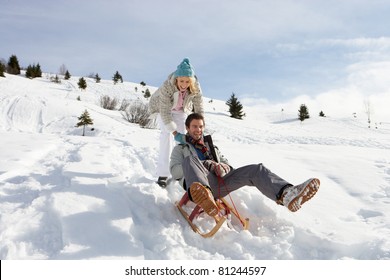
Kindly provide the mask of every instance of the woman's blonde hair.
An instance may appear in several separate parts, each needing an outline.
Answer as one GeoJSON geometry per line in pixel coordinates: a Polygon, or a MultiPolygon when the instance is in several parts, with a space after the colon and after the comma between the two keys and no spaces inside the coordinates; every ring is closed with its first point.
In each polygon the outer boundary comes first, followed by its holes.
{"type": "MultiPolygon", "coordinates": [[[[194,77],[188,77],[190,81],[190,83],[189,87],[190,93],[195,94],[197,93],[196,86],[196,78],[194,77]]],[[[175,82],[176,87],[178,87],[178,83],[177,85],[178,79],[180,77],[176,77],[175,82]]]]}

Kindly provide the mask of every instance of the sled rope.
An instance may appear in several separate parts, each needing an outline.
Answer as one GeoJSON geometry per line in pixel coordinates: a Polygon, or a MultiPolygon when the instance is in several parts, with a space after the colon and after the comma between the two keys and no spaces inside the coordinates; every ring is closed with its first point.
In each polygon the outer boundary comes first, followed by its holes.
{"type": "Polygon", "coordinates": [[[230,194],[230,192],[228,192],[228,188],[225,182],[222,177],[218,176],[217,175],[218,183],[218,196],[221,197],[221,186],[224,186],[226,191],[227,192],[231,202],[234,209],[238,215],[238,217],[241,221],[242,218],[238,211],[232,198],[230,194]]]}

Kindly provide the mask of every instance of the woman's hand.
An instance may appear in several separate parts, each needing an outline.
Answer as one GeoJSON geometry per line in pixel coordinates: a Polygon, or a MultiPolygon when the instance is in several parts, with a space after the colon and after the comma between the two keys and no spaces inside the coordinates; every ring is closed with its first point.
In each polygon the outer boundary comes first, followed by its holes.
{"type": "Polygon", "coordinates": [[[174,140],[180,143],[180,144],[184,144],[186,143],[185,136],[185,135],[176,131],[173,132],[174,138],[174,140]]]}

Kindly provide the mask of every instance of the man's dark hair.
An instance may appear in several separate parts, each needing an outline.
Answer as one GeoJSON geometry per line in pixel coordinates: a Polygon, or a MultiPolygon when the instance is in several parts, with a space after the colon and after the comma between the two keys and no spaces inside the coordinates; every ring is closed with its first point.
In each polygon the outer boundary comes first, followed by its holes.
{"type": "Polygon", "coordinates": [[[187,118],[185,122],[186,127],[190,127],[190,123],[195,119],[196,120],[202,120],[204,124],[204,119],[203,115],[202,115],[198,113],[193,113],[191,114],[187,117],[187,118]]]}

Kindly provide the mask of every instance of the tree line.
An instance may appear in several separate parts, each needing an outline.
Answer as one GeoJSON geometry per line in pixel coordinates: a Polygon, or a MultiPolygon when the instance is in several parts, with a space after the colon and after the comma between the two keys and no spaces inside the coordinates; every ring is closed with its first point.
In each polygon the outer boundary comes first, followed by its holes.
{"type": "MultiPolygon", "coordinates": [[[[21,68],[18,59],[16,55],[11,55],[7,64],[4,60],[0,60],[0,77],[5,77],[4,73],[15,75],[21,74],[21,68]]],[[[228,109],[231,118],[241,119],[246,116],[243,110],[243,106],[234,93],[232,94],[225,104],[230,108],[228,109]]],[[[42,71],[39,63],[30,65],[26,68],[25,77],[32,79],[38,77],[42,77],[42,71]]],[[[307,106],[303,103],[298,110],[298,119],[302,122],[306,119],[310,118],[309,112],[307,106]]],[[[71,74],[65,65],[61,65],[60,70],[60,74],[63,75],[65,80],[69,80],[71,78],[71,74]]],[[[114,84],[123,83],[123,77],[117,70],[112,77],[114,84]]],[[[81,90],[85,90],[87,87],[87,83],[85,78],[81,77],[78,82],[78,86],[81,90]]],[[[100,83],[101,77],[97,73],[89,76],[94,79],[96,83],[100,83]]],[[[148,88],[144,93],[144,98],[149,98],[151,95],[148,88]]],[[[52,80],[53,82],[60,83],[60,79],[57,74],[52,80]]],[[[326,117],[322,110],[319,114],[320,117],[326,117]]],[[[143,81],[140,84],[144,86],[146,85],[143,81]]]]}
{"type": "MultiPolygon", "coordinates": [[[[0,60],[0,76],[5,77],[4,72],[12,75],[20,75],[22,69],[19,63],[18,59],[16,55],[11,55],[7,63],[4,59],[0,60]]],[[[26,69],[25,76],[32,79],[38,77],[42,77],[42,72],[41,67],[39,63],[36,64],[28,65],[26,69]]],[[[65,65],[61,65],[59,72],[60,75],[63,75],[65,80],[69,80],[71,78],[71,74],[65,65]]],[[[119,71],[116,71],[112,78],[114,84],[117,84],[118,82],[123,83],[123,78],[119,71]]],[[[99,75],[95,74],[93,77],[98,84],[101,79],[99,75]]],[[[86,83],[81,82],[81,87],[79,88],[86,89],[86,83]]],[[[60,80],[57,74],[53,81],[59,82],[60,80]]],[[[141,84],[145,84],[142,80],[141,84]]],[[[79,79],[85,79],[83,77],[79,79]]]]}

